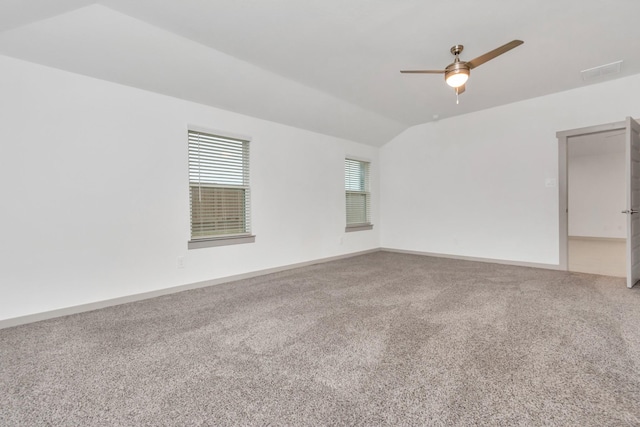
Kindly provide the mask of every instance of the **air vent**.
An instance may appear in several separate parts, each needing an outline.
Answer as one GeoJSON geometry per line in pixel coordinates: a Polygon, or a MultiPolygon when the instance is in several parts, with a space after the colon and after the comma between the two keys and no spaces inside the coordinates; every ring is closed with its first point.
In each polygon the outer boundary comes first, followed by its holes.
{"type": "Polygon", "coordinates": [[[609,75],[620,73],[622,60],[612,63],[588,69],[580,71],[584,81],[587,81],[609,75]]]}

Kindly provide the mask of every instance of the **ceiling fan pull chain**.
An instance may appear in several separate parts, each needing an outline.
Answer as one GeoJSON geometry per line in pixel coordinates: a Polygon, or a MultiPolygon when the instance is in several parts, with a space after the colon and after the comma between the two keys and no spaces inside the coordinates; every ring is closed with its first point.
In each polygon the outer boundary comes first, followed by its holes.
{"type": "Polygon", "coordinates": [[[458,106],[459,102],[459,97],[458,88],[455,89],[456,93],[456,103],[458,106]]]}

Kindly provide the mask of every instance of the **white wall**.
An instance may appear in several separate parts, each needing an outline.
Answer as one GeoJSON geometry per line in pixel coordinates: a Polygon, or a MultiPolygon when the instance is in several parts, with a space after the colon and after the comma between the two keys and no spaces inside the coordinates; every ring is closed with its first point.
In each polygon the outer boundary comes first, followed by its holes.
{"type": "Polygon", "coordinates": [[[606,137],[606,134],[599,134],[599,140],[594,142],[584,141],[582,137],[568,139],[568,236],[615,238],[626,238],[626,216],[620,213],[626,207],[625,174],[625,153],[624,134],[618,133],[614,136],[606,137]],[[590,146],[598,143],[596,151],[590,146]]]}
{"type": "Polygon", "coordinates": [[[559,259],[558,187],[546,187],[547,178],[558,179],[558,145],[555,133],[559,131],[624,120],[626,116],[640,117],[640,75],[616,80],[413,127],[381,148],[382,247],[464,256],[558,265],[559,259]]]}
{"type": "Polygon", "coordinates": [[[375,248],[379,247],[378,182],[378,150],[372,147],[123,86],[0,56],[0,191],[2,195],[0,255],[0,320],[202,281],[375,248]],[[186,124],[196,125],[251,136],[252,217],[256,243],[187,251],[189,224],[186,124]],[[344,170],[343,161],[347,154],[372,160],[373,230],[345,234],[344,170]],[[177,269],[177,257],[185,256],[186,269],[177,269]]]}
{"type": "Polygon", "coordinates": [[[622,120],[627,114],[640,118],[640,75],[413,127],[379,149],[144,91],[0,56],[0,190],[2,195],[0,257],[0,320],[338,255],[379,247],[550,264],[558,263],[558,188],[545,186],[546,178],[557,178],[557,131],[622,120]],[[252,136],[251,181],[255,243],[187,251],[189,228],[186,140],[187,123],[252,136]],[[344,234],[343,158],[349,156],[372,159],[373,230],[344,234]],[[185,256],[186,269],[177,269],[177,257],[185,256]]]}

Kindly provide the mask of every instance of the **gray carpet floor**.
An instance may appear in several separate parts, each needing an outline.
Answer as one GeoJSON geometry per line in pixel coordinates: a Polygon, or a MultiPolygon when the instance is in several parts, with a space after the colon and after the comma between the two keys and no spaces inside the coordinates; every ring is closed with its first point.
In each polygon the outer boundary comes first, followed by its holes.
{"type": "Polygon", "coordinates": [[[0,426],[232,425],[351,425],[516,426],[521,425],[640,426],[640,289],[627,290],[623,279],[599,276],[381,252],[16,327],[0,330],[0,426]]]}

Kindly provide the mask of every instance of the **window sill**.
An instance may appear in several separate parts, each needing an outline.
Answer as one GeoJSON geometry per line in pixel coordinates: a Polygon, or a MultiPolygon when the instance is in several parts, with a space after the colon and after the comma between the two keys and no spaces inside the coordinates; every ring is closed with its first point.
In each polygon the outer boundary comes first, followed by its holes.
{"type": "Polygon", "coordinates": [[[373,229],[373,224],[358,224],[354,225],[349,225],[345,228],[345,232],[351,232],[369,230],[373,229]]]}
{"type": "Polygon", "coordinates": [[[251,243],[255,243],[255,235],[245,235],[241,236],[224,237],[203,239],[193,240],[188,242],[188,249],[196,249],[212,247],[232,245],[238,244],[251,243]]]}

